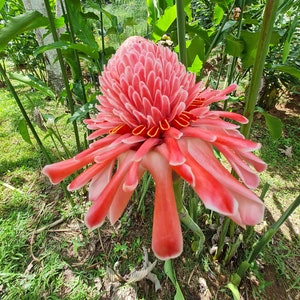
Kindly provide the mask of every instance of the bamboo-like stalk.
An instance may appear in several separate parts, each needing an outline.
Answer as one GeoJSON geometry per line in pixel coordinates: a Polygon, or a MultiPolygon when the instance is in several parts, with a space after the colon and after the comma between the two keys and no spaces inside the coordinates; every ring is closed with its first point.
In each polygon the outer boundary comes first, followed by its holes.
{"type": "MultiPolygon", "coordinates": [[[[63,80],[67,95],[67,104],[70,111],[73,116],[75,110],[74,107],[74,103],[72,95],[70,88],[67,74],[61,49],[57,48],[56,51],[57,51],[58,59],[61,68],[63,80]]],[[[48,17],[51,30],[53,37],[54,42],[57,42],[59,39],[57,34],[53,16],[52,13],[50,5],[49,0],[44,0],[45,5],[48,17]]],[[[74,131],[77,148],[78,151],[81,151],[80,140],[79,136],[78,127],[76,121],[72,121],[74,131]]]]}
{"type": "Polygon", "coordinates": [[[185,18],[186,16],[184,11],[184,7],[183,0],[176,0],[176,4],[177,22],[177,34],[179,49],[179,59],[186,67],[187,65],[187,53],[186,49],[185,30],[185,18]]]}
{"type": "Polygon", "coordinates": [[[256,57],[253,68],[253,72],[248,91],[246,97],[245,101],[246,101],[244,112],[244,116],[250,121],[241,127],[241,132],[247,139],[250,135],[251,127],[252,125],[255,107],[261,84],[261,79],[263,72],[266,57],[268,52],[269,44],[271,39],[272,31],[276,16],[277,8],[280,0],[267,0],[265,9],[264,13],[262,26],[258,44],[256,57]]]}

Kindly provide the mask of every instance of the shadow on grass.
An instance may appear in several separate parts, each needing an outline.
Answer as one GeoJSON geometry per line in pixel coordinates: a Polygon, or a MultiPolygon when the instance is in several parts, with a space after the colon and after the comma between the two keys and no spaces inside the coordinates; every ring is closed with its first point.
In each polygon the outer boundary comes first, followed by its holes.
{"type": "Polygon", "coordinates": [[[4,160],[0,161],[0,179],[2,175],[3,176],[8,175],[8,173],[12,173],[16,170],[21,168],[30,171],[35,172],[39,170],[45,164],[45,160],[42,155],[39,151],[35,151],[33,152],[29,152],[31,153],[27,156],[18,157],[18,159],[16,160],[4,160]]]}

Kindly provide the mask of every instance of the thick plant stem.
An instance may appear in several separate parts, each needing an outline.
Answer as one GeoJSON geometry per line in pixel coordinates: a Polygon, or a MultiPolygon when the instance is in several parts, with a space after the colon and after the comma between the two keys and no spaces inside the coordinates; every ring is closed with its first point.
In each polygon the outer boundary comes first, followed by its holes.
{"type": "Polygon", "coordinates": [[[20,99],[18,95],[10,81],[6,74],[6,73],[1,63],[0,64],[0,72],[3,77],[6,84],[14,98],[24,118],[34,137],[45,157],[47,161],[47,163],[52,163],[52,161],[47,151],[37,133],[31,121],[26,112],[25,108],[24,108],[20,99]]]}
{"type": "Polygon", "coordinates": [[[185,18],[186,16],[184,11],[184,7],[183,0],[176,0],[177,23],[177,34],[179,49],[179,59],[186,67],[187,65],[187,53],[186,49],[185,30],[185,18]]]}
{"type": "MultiPolygon", "coordinates": [[[[57,50],[58,60],[61,68],[63,80],[67,95],[67,103],[71,113],[73,115],[75,110],[74,108],[74,104],[71,91],[70,88],[67,74],[61,49],[57,48],[57,50]]],[[[56,43],[59,39],[57,34],[53,16],[52,13],[49,0],[44,0],[45,5],[47,12],[48,17],[52,35],[53,35],[53,39],[56,43]]],[[[71,122],[73,125],[77,149],[80,153],[81,149],[79,135],[78,129],[76,121],[71,122]]]]}
{"type": "Polygon", "coordinates": [[[176,201],[177,209],[179,215],[180,221],[192,231],[199,239],[199,243],[196,255],[199,255],[203,249],[204,244],[205,240],[205,236],[200,228],[194,221],[190,216],[186,208],[184,207],[182,199],[181,183],[180,179],[173,182],[173,187],[176,201]]]}
{"type": "Polygon", "coordinates": [[[246,103],[244,111],[244,116],[250,121],[241,127],[241,133],[247,138],[249,138],[251,128],[252,124],[255,107],[261,83],[261,79],[263,72],[265,62],[272,33],[272,30],[276,15],[279,0],[267,0],[266,4],[260,36],[258,44],[256,58],[254,63],[253,70],[252,78],[250,84],[249,89],[246,96],[246,103]]]}

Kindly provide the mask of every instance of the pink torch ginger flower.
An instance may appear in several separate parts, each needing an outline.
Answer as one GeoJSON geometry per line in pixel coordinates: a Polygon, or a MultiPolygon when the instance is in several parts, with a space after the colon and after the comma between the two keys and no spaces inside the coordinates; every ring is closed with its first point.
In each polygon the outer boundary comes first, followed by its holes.
{"type": "Polygon", "coordinates": [[[232,84],[224,90],[205,89],[201,83],[195,83],[195,75],[187,72],[183,64],[179,62],[176,54],[165,48],[141,37],[130,37],[121,46],[107,64],[100,78],[102,94],[99,98],[98,113],[94,119],[85,120],[88,128],[95,131],[89,136],[90,141],[102,137],[93,142],[88,149],[69,159],[43,167],[43,173],[48,176],[53,184],[57,184],[70,175],[82,168],[89,166],[67,186],[69,191],[77,190],[89,183],[89,198],[93,203],[85,218],[87,226],[92,229],[100,226],[107,217],[113,225],[120,217],[145,171],[149,171],[155,181],[155,195],[152,240],[152,248],[157,258],[164,259],[177,257],[182,251],[183,245],[181,228],[173,190],[172,173],[176,173],[192,186],[207,208],[229,217],[239,225],[253,225],[261,221],[264,213],[264,205],[256,195],[247,188],[257,188],[259,180],[251,166],[258,172],[264,171],[266,164],[251,152],[260,148],[260,144],[245,139],[238,131],[239,127],[231,122],[226,122],[224,118],[240,123],[247,123],[247,118],[235,113],[222,111],[211,111],[209,104],[226,99],[228,94],[236,89],[236,85],[232,84]],[[214,148],[221,152],[238,175],[243,183],[236,179],[221,163],[214,155],[214,148]]]}

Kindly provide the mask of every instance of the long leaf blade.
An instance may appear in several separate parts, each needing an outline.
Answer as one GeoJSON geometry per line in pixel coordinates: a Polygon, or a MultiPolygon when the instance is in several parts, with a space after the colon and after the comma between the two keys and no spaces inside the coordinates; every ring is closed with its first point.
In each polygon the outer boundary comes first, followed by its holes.
{"type": "Polygon", "coordinates": [[[10,73],[9,75],[10,79],[13,79],[19,81],[28,85],[40,91],[44,94],[48,96],[52,99],[55,99],[55,93],[43,82],[37,78],[31,75],[27,75],[25,76],[21,74],[15,73],[10,73]]]}
{"type": "Polygon", "coordinates": [[[26,31],[35,29],[39,27],[44,27],[48,25],[49,23],[47,18],[40,13],[36,11],[31,11],[24,13],[15,17],[11,18],[5,27],[3,27],[0,31],[0,51],[1,51],[8,45],[9,41],[10,41],[20,34],[26,31]]]}

